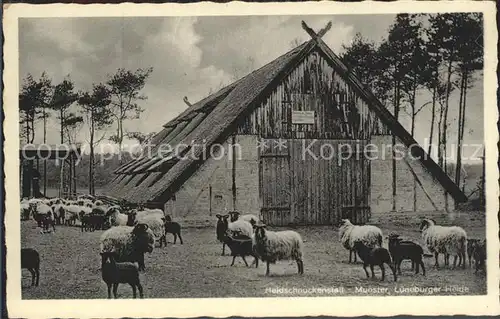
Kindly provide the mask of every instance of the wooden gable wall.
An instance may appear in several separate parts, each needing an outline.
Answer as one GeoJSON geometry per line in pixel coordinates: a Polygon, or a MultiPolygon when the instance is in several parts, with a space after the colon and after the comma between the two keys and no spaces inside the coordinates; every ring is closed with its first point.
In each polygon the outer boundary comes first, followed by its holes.
{"type": "Polygon", "coordinates": [[[264,138],[281,138],[356,139],[365,140],[370,139],[372,134],[388,134],[387,130],[373,112],[368,109],[368,105],[354,92],[318,51],[313,51],[271,92],[265,100],[240,122],[238,129],[238,134],[247,134],[258,135],[264,138]],[[315,124],[292,124],[292,111],[315,111],[315,124]]]}

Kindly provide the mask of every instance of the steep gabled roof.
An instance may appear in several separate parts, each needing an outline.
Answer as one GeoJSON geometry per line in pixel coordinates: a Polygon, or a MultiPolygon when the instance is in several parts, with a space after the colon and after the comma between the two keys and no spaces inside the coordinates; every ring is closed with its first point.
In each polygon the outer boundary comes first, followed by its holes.
{"type": "Polygon", "coordinates": [[[259,69],[191,106],[164,126],[164,129],[153,138],[153,156],[132,161],[120,167],[115,172],[126,176],[115,178],[103,193],[112,196],[125,199],[131,202],[163,202],[168,200],[168,194],[174,193],[204,161],[201,155],[203,151],[202,147],[190,148],[193,143],[207,148],[218,142],[224,142],[235,127],[237,121],[251,111],[251,107],[282,79],[313,50],[319,51],[332,65],[346,82],[366,101],[369,107],[407,147],[411,146],[412,155],[419,158],[422,163],[436,178],[447,191],[459,202],[466,201],[466,196],[448,176],[426,153],[409,133],[371,92],[347,68],[336,54],[318,37],[306,42],[259,69]],[[178,146],[177,154],[183,155],[189,151],[191,156],[180,159],[160,150],[161,145],[178,146]]]}

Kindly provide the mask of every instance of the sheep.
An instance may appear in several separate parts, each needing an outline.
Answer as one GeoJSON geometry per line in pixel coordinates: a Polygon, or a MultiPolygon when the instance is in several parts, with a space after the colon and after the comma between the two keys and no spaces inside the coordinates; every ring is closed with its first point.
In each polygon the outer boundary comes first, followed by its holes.
{"type": "Polygon", "coordinates": [[[252,237],[247,237],[249,236],[242,235],[238,232],[234,237],[227,231],[224,237],[224,242],[229,248],[233,257],[232,261],[231,266],[233,266],[237,256],[240,256],[243,260],[246,266],[248,267],[248,263],[245,259],[245,256],[254,256],[254,262],[257,269],[258,265],[258,256],[255,252],[253,248],[253,242],[252,237]]]}
{"type": "Polygon", "coordinates": [[[101,206],[103,206],[103,202],[100,200],[95,200],[93,204],[94,204],[94,207],[101,206]]]}
{"type": "Polygon", "coordinates": [[[46,232],[50,233],[49,227],[52,226],[52,228],[54,232],[56,231],[55,226],[55,218],[52,209],[50,209],[49,213],[45,215],[43,215],[42,220],[42,229],[41,233],[45,233],[46,232]]]}
{"type": "Polygon", "coordinates": [[[237,220],[234,222],[229,222],[228,219],[231,216],[228,214],[224,215],[216,214],[217,219],[218,218],[216,226],[216,231],[217,239],[223,244],[222,253],[222,257],[225,253],[225,248],[224,237],[227,230],[234,232],[241,232],[241,234],[246,236],[251,237],[253,233],[253,226],[248,222],[241,220],[237,220]]]}
{"type": "Polygon", "coordinates": [[[220,255],[224,256],[225,254],[225,244],[224,240],[227,229],[228,222],[227,220],[229,216],[230,215],[224,215],[216,214],[217,220],[216,228],[216,232],[217,240],[221,242],[222,244],[222,254],[220,255]]]}
{"type": "Polygon", "coordinates": [[[276,232],[267,230],[265,224],[258,224],[253,227],[255,227],[255,233],[252,238],[252,242],[255,252],[261,260],[266,262],[266,276],[268,276],[270,272],[269,265],[279,260],[296,260],[299,275],[304,273],[303,258],[303,241],[301,237],[297,232],[289,230],[276,232]]]}
{"type": "Polygon", "coordinates": [[[38,226],[42,228],[41,233],[49,231],[49,228],[52,224],[52,227],[55,233],[55,219],[54,214],[51,207],[42,202],[38,202],[35,209],[34,214],[34,218],[38,225],[38,226]]]}
{"type": "Polygon", "coordinates": [[[431,253],[434,253],[435,259],[435,267],[439,269],[438,257],[440,253],[445,254],[445,265],[448,265],[448,258],[450,255],[454,255],[453,269],[456,267],[457,256],[459,260],[458,266],[462,265],[465,269],[465,262],[467,247],[467,234],[463,228],[456,226],[444,226],[436,225],[435,221],[431,219],[424,219],[421,223],[419,227],[422,233],[422,237],[427,247],[431,253]]]}
{"type": "Polygon", "coordinates": [[[21,269],[27,269],[31,273],[32,279],[31,286],[39,286],[40,268],[40,258],[39,254],[35,249],[29,248],[22,248],[21,251],[21,269]]]}
{"type": "Polygon", "coordinates": [[[65,210],[62,204],[58,204],[54,203],[51,207],[54,214],[55,220],[58,225],[62,225],[65,223],[66,213],[65,215],[65,210]]]}
{"type": "Polygon", "coordinates": [[[469,267],[472,267],[472,263],[474,252],[475,249],[480,245],[481,241],[480,239],[474,238],[468,238],[467,241],[467,251],[469,263],[469,267]]]}
{"type": "Polygon", "coordinates": [[[230,216],[230,222],[234,222],[238,220],[243,220],[249,222],[252,226],[256,224],[260,221],[258,217],[252,214],[248,214],[242,215],[238,212],[237,211],[233,211],[228,213],[230,216]]]}
{"type": "Polygon", "coordinates": [[[91,200],[87,199],[78,199],[77,201],[77,205],[80,206],[92,207],[93,206],[93,202],[91,200]]]}
{"type": "Polygon", "coordinates": [[[107,285],[108,299],[111,299],[111,286],[113,286],[113,293],[115,300],[117,297],[117,290],[120,283],[128,283],[132,288],[134,300],[136,297],[136,287],[139,291],[140,298],[143,298],[143,288],[140,282],[139,271],[136,264],[129,262],[116,262],[115,259],[114,253],[101,253],[104,262],[101,271],[103,280],[107,285]],[[109,260],[109,262],[105,261],[109,260]]]}
{"type": "MultiPolygon", "coordinates": [[[[177,237],[179,237],[181,245],[182,243],[183,245],[183,240],[181,236],[181,226],[178,222],[173,222],[170,216],[168,215],[166,216],[165,217],[165,237],[167,233],[170,233],[174,235],[174,244],[176,244],[177,237]]],[[[165,240],[165,246],[166,244],[166,238],[165,240]]]]}
{"type": "Polygon", "coordinates": [[[66,205],[68,206],[64,206],[65,212],[67,216],[66,219],[67,224],[69,225],[73,223],[75,222],[73,221],[80,220],[81,222],[81,216],[90,214],[92,211],[92,209],[88,207],[84,206],[74,205],[66,205]]]}
{"type": "Polygon", "coordinates": [[[367,277],[370,278],[369,274],[366,268],[368,266],[370,266],[372,278],[375,278],[374,269],[375,265],[379,266],[382,272],[382,276],[381,281],[384,281],[385,277],[385,269],[383,264],[385,263],[391,268],[395,282],[397,279],[395,268],[392,264],[390,255],[388,250],[382,247],[376,247],[372,248],[365,245],[361,239],[355,241],[353,246],[356,252],[360,257],[363,262],[363,268],[367,277]]]}
{"type": "Polygon", "coordinates": [[[424,277],[425,275],[425,267],[423,261],[423,248],[416,243],[409,241],[404,241],[400,238],[398,234],[393,233],[388,236],[389,244],[388,242],[389,251],[392,257],[394,263],[394,267],[398,270],[398,274],[401,274],[401,262],[405,259],[410,259],[412,262],[412,271],[415,267],[415,274],[419,274],[419,266],[421,266],[424,277]]]}
{"type": "Polygon", "coordinates": [[[26,200],[25,202],[21,201],[20,206],[21,220],[29,220],[30,212],[30,206],[28,202],[26,200]]]}
{"type": "Polygon", "coordinates": [[[110,206],[107,211],[105,215],[109,218],[109,222],[110,226],[126,226],[128,221],[128,217],[127,215],[120,212],[120,207],[116,205],[114,206],[110,206]]]}
{"type": "Polygon", "coordinates": [[[82,194],[84,195],[79,195],[77,198],[77,200],[89,200],[91,201],[95,199],[96,198],[92,195],[88,194],[82,194]]]}
{"type": "Polygon", "coordinates": [[[370,248],[381,247],[383,235],[381,230],[377,227],[372,225],[353,225],[349,219],[342,219],[341,224],[339,230],[339,237],[344,248],[349,250],[349,263],[353,262],[352,261],[352,255],[354,252],[354,262],[357,262],[357,256],[355,251],[354,246],[355,241],[359,240],[363,242],[363,244],[370,248]]]}
{"type": "Polygon", "coordinates": [[[132,226],[139,223],[147,224],[154,234],[155,240],[159,242],[160,249],[164,243],[166,247],[165,217],[162,211],[161,215],[155,212],[143,211],[139,211],[134,213],[129,214],[129,219],[126,226],[132,226]]]}
{"type": "Polygon", "coordinates": [[[475,261],[475,273],[476,273],[481,269],[486,272],[485,261],[487,257],[486,254],[486,239],[482,240],[484,241],[479,242],[475,248],[473,253],[473,257],[475,261]]]}
{"type": "Polygon", "coordinates": [[[81,215],[81,219],[82,227],[81,225],[82,232],[85,231],[94,231],[97,229],[104,229],[104,225],[106,217],[105,212],[103,207],[97,207],[93,209],[92,210],[90,214],[83,214],[81,215]]]}
{"type": "MultiPolygon", "coordinates": [[[[153,251],[155,243],[155,237],[153,233],[146,224],[138,224],[133,227],[127,226],[118,226],[112,227],[104,232],[100,238],[100,253],[115,252],[117,255],[117,261],[122,262],[127,261],[134,262],[138,262],[139,270],[145,270],[144,259],[144,253],[150,253],[153,251]]],[[[102,264],[104,264],[104,260],[102,260],[102,264]]]]}

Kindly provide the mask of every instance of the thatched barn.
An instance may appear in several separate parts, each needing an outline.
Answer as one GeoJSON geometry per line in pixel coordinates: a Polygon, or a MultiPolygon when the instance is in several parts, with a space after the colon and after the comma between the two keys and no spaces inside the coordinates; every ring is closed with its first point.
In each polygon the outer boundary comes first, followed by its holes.
{"type": "Polygon", "coordinates": [[[321,38],[330,26],[316,33],[304,24],[304,29],[310,34],[311,39],[230,85],[192,105],[175,118],[167,123],[153,139],[152,157],[143,157],[126,163],[115,171],[116,175],[103,193],[133,203],[141,203],[163,208],[175,217],[190,220],[205,220],[218,213],[233,210],[260,215],[270,225],[305,224],[333,224],[343,217],[349,216],[359,223],[366,222],[371,215],[392,211],[419,211],[452,209],[455,203],[465,201],[465,196],[440,167],[430,158],[409,133],[358,79],[349,70],[321,38]],[[394,160],[392,154],[393,136],[396,144],[408,153],[401,160],[394,160]]]}

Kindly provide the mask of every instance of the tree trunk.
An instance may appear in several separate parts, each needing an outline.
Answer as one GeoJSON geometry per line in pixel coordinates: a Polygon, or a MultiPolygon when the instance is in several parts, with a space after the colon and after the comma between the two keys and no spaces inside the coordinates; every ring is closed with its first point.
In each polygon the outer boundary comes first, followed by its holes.
{"type": "Polygon", "coordinates": [[[454,50],[452,49],[450,53],[450,57],[448,63],[447,83],[445,101],[445,108],[443,118],[443,128],[442,132],[443,136],[443,142],[444,164],[444,169],[445,173],[448,173],[447,164],[447,132],[448,124],[447,122],[449,106],[449,99],[451,92],[451,83],[452,67],[454,50]]]}
{"type": "MultiPolygon", "coordinates": [[[[43,190],[44,196],[46,196],[47,180],[47,159],[44,158],[43,161],[43,167],[44,171],[43,180],[43,190]]],[[[46,110],[44,106],[42,109],[43,113],[43,143],[46,144],[47,126],[46,114],[46,110]]]]}
{"type": "Polygon", "coordinates": [[[89,127],[90,126],[90,146],[89,167],[89,180],[88,184],[89,190],[89,194],[94,195],[94,132],[94,115],[92,109],[91,111],[89,127]]]}
{"type": "MultiPolygon", "coordinates": [[[[392,194],[393,192],[392,209],[394,211],[396,211],[397,207],[396,206],[397,190],[396,175],[396,167],[397,163],[395,157],[396,136],[394,132],[392,132],[392,194]]],[[[396,81],[395,86],[395,94],[394,111],[394,115],[397,122],[399,115],[400,90],[399,85],[400,85],[399,81],[396,81]]]]}
{"type": "Polygon", "coordinates": [[[457,160],[455,170],[455,184],[460,187],[461,164],[461,137],[463,118],[463,108],[462,103],[463,105],[464,87],[465,78],[466,76],[465,71],[462,72],[460,87],[459,108],[458,122],[457,135],[457,160]]]}
{"type": "Polygon", "coordinates": [[[415,76],[413,82],[411,101],[410,100],[412,112],[411,117],[411,135],[413,138],[414,134],[415,124],[416,114],[415,103],[416,105],[416,100],[417,80],[417,76],[415,76]]]}
{"type": "Polygon", "coordinates": [[[61,144],[64,144],[64,112],[62,107],[61,105],[60,118],[60,136],[61,144]]]}
{"type": "Polygon", "coordinates": [[[438,162],[439,166],[443,168],[443,148],[442,142],[443,144],[442,133],[442,126],[444,110],[444,104],[443,106],[440,102],[440,110],[438,124],[438,162]]]}
{"type": "Polygon", "coordinates": [[[434,127],[435,119],[436,98],[436,86],[434,86],[433,90],[432,105],[431,124],[429,139],[429,143],[428,152],[429,157],[433,157],[431,155],[433,140],[434,127]]]}

